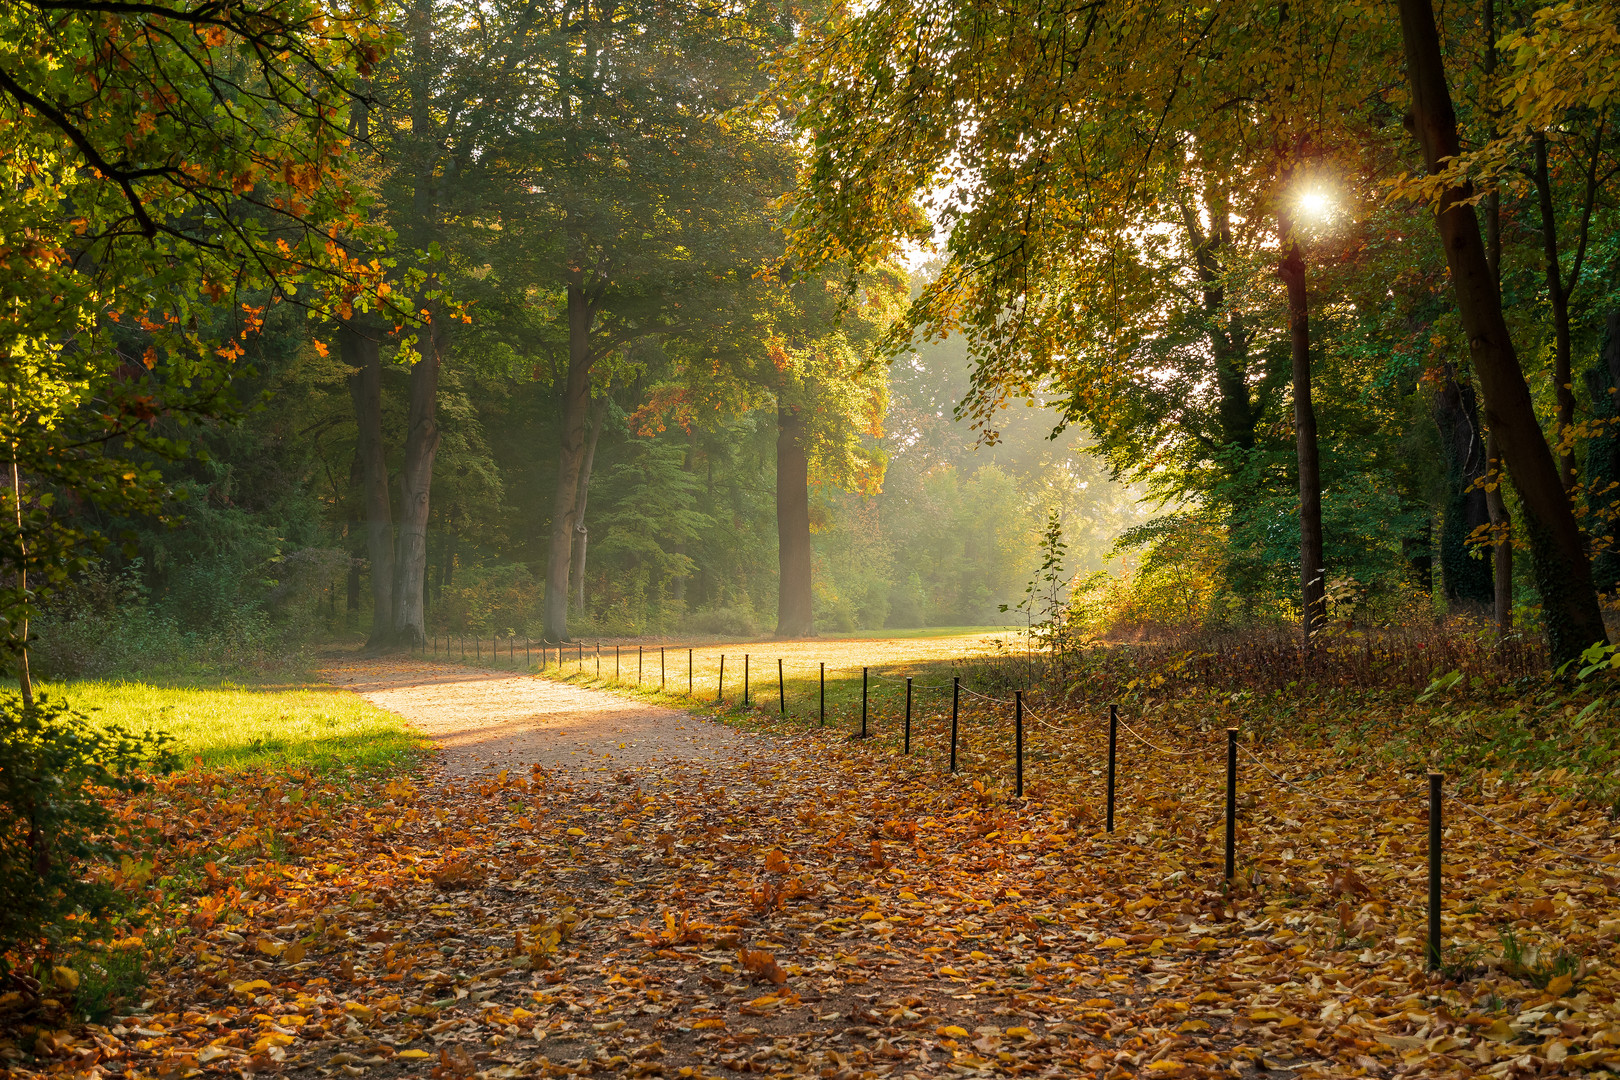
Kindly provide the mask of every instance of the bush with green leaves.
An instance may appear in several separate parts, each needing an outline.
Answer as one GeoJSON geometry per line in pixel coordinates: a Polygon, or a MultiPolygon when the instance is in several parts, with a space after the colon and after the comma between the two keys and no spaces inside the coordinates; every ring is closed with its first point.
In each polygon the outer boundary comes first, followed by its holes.
{"type": "Polygon", "coordinates": [[[87,927],[115,911],[119,895],[107,879],[134,838],[126,836],[115,845],[108,796],[141,791],[151,770],[168,770],[173,764],[166,734],[135,734],[115,726],[96,726],[61,701],[43,699],[26,706],[17,693],[0,694],[0,974],[55,954],[66,939],[84,934],[87,927]]]}

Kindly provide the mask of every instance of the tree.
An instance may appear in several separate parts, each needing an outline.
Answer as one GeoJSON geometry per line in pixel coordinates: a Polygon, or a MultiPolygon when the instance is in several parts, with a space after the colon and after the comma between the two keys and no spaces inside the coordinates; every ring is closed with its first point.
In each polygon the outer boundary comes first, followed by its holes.
{"type": "Polygon", "coordinates": [[[13,476],[0,524],[0,559],[11,582],[2,602],[14,652],[26,649],[26,622],[41,593],[80,566],[99,538],[84,517],[54,514],[53,499],[83,500],[113,513],[164,515],[174,512],[173,495],[153,461],[185,455],[190,424],[234,413],[229,383],[269,304],[296,303],[323,317],[373,294],[382,264],[354,260],[331,236],[349,231],[381,254],[385,240],[358,220],[365,198],[348,172],[342,116],[354,84],[383,53],[387,38],[365,5],[335,10],[316,3],[172,4],[23,0],[6,8],[0,55],[0,112],[4,117],[4,175],[12,196],[0,210],[0,229],[13,238],[0,255],[0,301],[9,315],[0,349],[9,401],[0,418],[13,476]]]}
{"type": "Polygon", "coordinates": [[[1580,530],[1561,483],[1554,459],[1537,421],[1527,385],[1503,315],[1501,302],[1474,211],[1473,185],[1456,177],[1454,160],[1461,150],[1438,34],[1428,0],[1400,0],[1401,26],[1411,87],[1413,128],[1432,182],[1426,189],[1448,265],[1459,314],[1468,336],[1472,363],[1482,381],[1486,422],[1496,438],[1523,505],[1552,657],[1557,665],[1574,659],[1593,643],[1608,642],[1580,530]]]}

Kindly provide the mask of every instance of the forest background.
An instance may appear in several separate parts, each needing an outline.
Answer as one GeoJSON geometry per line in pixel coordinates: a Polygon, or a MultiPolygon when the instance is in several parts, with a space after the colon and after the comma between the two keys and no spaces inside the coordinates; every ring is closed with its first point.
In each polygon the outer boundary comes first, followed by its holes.
{"type": "MultiPolygon", "coordinates": [[[[121,394],[146,393],[142,423],[77,443],[108,468],[133,463],[142,499],[98,499],[19,457],[18,506],[43,515],[13,538],[37,565],[29,606],[35,663],[55,674],[89,674],[198,657],[281,657],[297,642],[354,631],[378,647],[419,645],[426,634],[756,635],[1015,622],[1063,542],[1061,585],[1046,606],[1092,634],[1289,627],[1300,618],[1299,387],[1288,257],[1310,264],[1309,369],[1319,458],[1322,614],[1345,625],[1427,621],[1451,612],[1534,626],[1540,596],[1531,577],[1517,491],[1493,481],[1466,335],[1422,201],[1399,191],[1417,150],[1390,103],[1406,92],[1391,25],[1371,9],[1300,13],[1264,64],[1362,101],[1342,122],[1302,90],[1256,96],[1260,127],[1295,140],[1280,151],[1236,151],[1188,105],[1128,197],[1104,174],[1083,213],[1060,161],[1033,206],[1009,204],[1021,166],[980,143],[977,173],[952,175],[946,138],[913,159],[873,135],[887,125],[924,131],[930,117],[894,110],[882,79],[850,110],[841,80],[870,77],[875,29],[934,47],[911,7],[821,15],[856,32],[826,40],[775,7],[701,9],[666,3],[461,7],[425,1],[363,22],[378,41],[325,112],[333,189],[350,193],[328,230],[348,260],[300,298],[291,272],[203,284],[184,307],[213,395],[194,408],[174,396],[193,377],[152,327],[179,317],[161,302],[121,321],[111,292],[88,314],[106,348],[59,420],[64,432],[121,394]],[[996,262],[996,225],[1034,208],[1009,275],[996,262]],[[33,530],[117,540],[99,548],[52,549],[33,530]],[[842,170],[863,198],[841,209],[828,170],[842,170]],[[946,257],[924,264],[915,245],[938,233],[946,257]],[[1370,56],[1363,84],[1339,75],[1370,56]]],[[[1481,169],[1500,293],[1540,419],[1605,590],[1613,588],[1613,395],[1620,382],[1620,254],[1614,242],[1616,152],[1605,80],[1546,118],[1541,46],[1563,34],[1585,58],[1602,55],[1601,10],[1561,4],[1501,14],[1488,5],[1449,13],[1443,26],[1467,136],[1496,154],[1481,169]]],[[[248,197],[232,205],[251,254],[285,240],[287,205],[248,197]]],[[[187,133],[186,117],[148,96],[120,103],[137,131],[154,115],[187,133]]],[[[241,44],[230,27],[185,46],[215,64],[241,44]]],[[[1268,16],[1259,11],[1214,28],[1196,53],[1268,16]]],[[[1124,17],[1109,28],[1114,48],[1145,25],[1124,17]]],[[[272,93],[260,103],[272,128],[288,104],[272,93]]],[[[19,431],[38,421],[26,403],[12,407],[19,431]]]]}

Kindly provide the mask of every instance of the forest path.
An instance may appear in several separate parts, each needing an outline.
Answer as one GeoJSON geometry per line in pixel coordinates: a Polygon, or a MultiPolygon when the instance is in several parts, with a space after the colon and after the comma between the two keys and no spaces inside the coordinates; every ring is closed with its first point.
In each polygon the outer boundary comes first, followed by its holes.
{"type": "Polygon", "coordinates": [[[633,768],[714,762],[738,753],[758,738],[679,710],[642,703],[614,694],[531,676],[424,660],[349,658],[323,666],[322,674],[332,685],[347,689],[406,719],[440,748],[445,769],[452,776],[469,777],[504,768],[516,772],[536,766],[611,773],[633,768]]]}

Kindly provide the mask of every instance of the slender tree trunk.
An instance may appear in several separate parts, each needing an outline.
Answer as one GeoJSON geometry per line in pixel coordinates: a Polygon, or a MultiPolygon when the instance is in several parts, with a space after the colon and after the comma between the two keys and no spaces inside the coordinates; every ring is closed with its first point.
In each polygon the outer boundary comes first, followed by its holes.
{"type": "Polygon", "coordinates": [[[811,636],[814,632],[812,593],[812,556],[808,500],[808,459],[804,444],[805,424],[797,409],[778,405],[776,504],[779,545],[779,601],[777,638],[795,638],[811,636]]]}
{"type": "Polygon", "coordinates": [[[1568,297],[1563,283],[1548,162],[1548,149],[1545,134],[1538,133],[1533,138],[1535,158],[1534,178],[1540,213],[1545,277],[1554,328],[1554,374],[1557,420],[1555,429],[1558,442],[1559,476],[1566,493],[1574,488],[1576,478],[1575,452],[1571,432],[1574,424],[1575,402],[1572,385],[1571,339],[1568,297]]]}
{"type": "Polygon", "coordinates": [[[1321,484],[1316,421],[1311,389],[1310,343],[1305,263],[1299,245],[1293,238],[1291,226],[1286,217],[1279,217],[1279,234],[1285,253],[1278,270],[1287,290],[1300,498],[1302,629],[1303,641],[1308,647],[1314,634],[1321,629],[1326,619],[1324,543],[1321,504],[1321,484]]]}
{"type": "MultiPolygon", "coordinates": [[[[1498,638],[1505,638],[1512,632],[1513,614],[1513,574],[1512,523],[1501,485],[1504,479],[1503,464],[1494,434],[1487,432],[1486,449],[1488,477],[1485,494],[1487,510],[1496,540],[1492,547],[1493,611],[1498,638]]],[[[1500,193],[1494,186],[1485,199],[1487,268],[1500,306],[1501,259],[1500,193]]],[[[1498,60],[1494,0],[1484,0],[1486,43],[1484,69],[1488,81],[1494,78],[1498,60]]],[[[1489,137],[1495,138],[1497,133],[1494,116],[1488,130],[1489,137]]]]}
{"type": "MultiPolygon", "coordinates": [[[[1578,657],[1591,644],[1608,641],[1583,541],[1555,461],[1538,424],[1529,390],[1512,344],[1471,200],[1471,187],[1451,187],[1441,193],[1436,221],[1473,364],[1483,388],[1486,424],[1496,438],[1523,505],[1552,660],[1556,666],[1578,657]]],[[[1400,0],[1399,6],[1412,99],[1413,127],[1431,175],[1461,150],[1431,0],[1400,0]]]]}
{"type": "MultiPolygon", "coordinates": [[[[27,565],[28,549],[23,531],[22,491],[18,458],[20,452],[18,445],[14,442],[12,448],[11,474],[18,535],[19,569],[19,586],[23,602],[28,603],[27,565]]],[[[20,633],[17,638],[19,662],[18,676],[20,693],[25,709],[32,709],[34,702],[28,652],[29,622],[25,615],[20,622],[20,633]]]]}
{"type": "Polygon", "coordinates": [[[357,419],[357,456],[360,462],[367,551],[373,600],[373,616],[367,643],[368,650],[386,646],[394,626],[394,594],[395,582],[393,528],[386,458],[382,440],[380,342],[375,327],[348,319],[338,327],[340,354],[353,371],[348,381],[357,419]]]}
{"type": "Polygon", "coordinates": [[[1498,635],[1503,638],[1513,631],[1513,562],[1512,521],[1501,486],[1504,479],[1503,464],[1495,435],[1490,433],[1487,437],[1487,453],[1490,484],[1486,491],[1486,506],[1497,540],[1492,549],[1493,585],[1493,614],[1498,635]]]}
{"type": "Polygon", "coordinates": [[[442,354],[447,344],[445,329],[438,318],[425,330],[420,359],[411,366],[408,417],[400,484],[402,500],[398,532],[397,577],[393,644],[411,649],[426,644],[424,592],[427,562],[427,536],[433,468],[441,437],[436,421],[436,397],[442,354]]]}
{"type": "Polygon", "coordinates": [[[445,535],[445,542],[441,555],[441,565],[435,599],[441,603],[444,590],[451,585],[456,557],[457,535],[455,528],[455,521],[459,507],[453,503],[446,516],[445,535]]]}
{"type": "Polygon", "coordinates": [[[585,613],[585,578],[588,530],[586,517],[589,491],[593,470],[596,448],[605,423],[608,399],[605,390],[591,414],[584,456],[581,464],[576,503],[571,575],[576,597],[575,610],[582,618],[585,613]]]}
{"type": "Polygon", "coordinates": [[[1608,315],[1597,361],[1587,372],[1594,421],[1599,425],[1587,443],[1586,479],[1593,544],[1593,584],[1601,595],[1620,590],[1620,310],[1608,315]]]}
{"type": "Polygon", "coordinates": [[[1456,370],[1448,363],[1445,369],[1446,376],[1434,399],[1434,418],[1440,434],[1446,469],[1445,501],[1440,543],[1443,592],[1450,607],[1485,606],[1493,601],[1492,564],[1472,555],[1467,542],[1474,530],[1490,522],[1485,492],[1480,485],[1487,472],[1486,450],[1481,437],[1476,397],[1471,382],[1459,379],[1456,370]]]}
{"type": "Polygon", "coordinates": [[[566,640],[569,597],[569,579],[579,477],[583,465],[589,404],[589,377],[592,360],[589,338],[592,320],[591,306],[581,282],[577,279],[567,287],[567,304],[569,324],[569,365],[564,388],[561,443],[552,517],[544,603],[544,634],[553,640],[566,640]]]}

